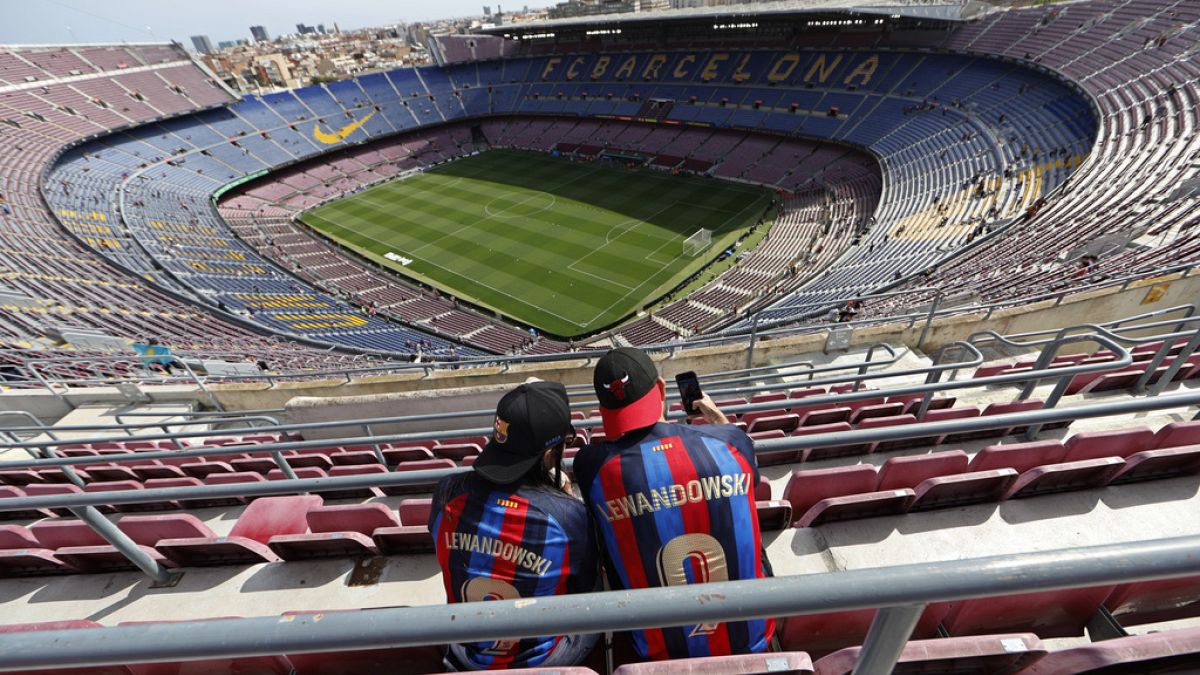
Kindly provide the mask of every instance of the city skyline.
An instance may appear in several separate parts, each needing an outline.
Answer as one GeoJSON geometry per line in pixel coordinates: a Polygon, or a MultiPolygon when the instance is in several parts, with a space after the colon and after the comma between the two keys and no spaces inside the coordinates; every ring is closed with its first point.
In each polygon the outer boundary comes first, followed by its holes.
{"type": "MultiPolygon", "coordinates": [[[[323,24],[331,31],[336,23],[342,30],[482,15],[482,4],[477,0],[449,0],[439,3],[420,3],[409,0],[360,0],[349,5],[315,0],[296,0],[283,7],[273,3],[238,0],[210,0],[190,5],[134,0],[99,7],[81,0],[45,0],[35,3],[7,3],[4,22],[0,22],[0,44],[151,42],[176,41],[190,48],[192,35],[208,35],[214,43],[251,37],[250,25],[263,25],[271,37],[295,33],[297,23],[312,25],[323,24]]],[[[529,7],[543,7],[553,4],[553,0],[534,0],[529,7]]]]}

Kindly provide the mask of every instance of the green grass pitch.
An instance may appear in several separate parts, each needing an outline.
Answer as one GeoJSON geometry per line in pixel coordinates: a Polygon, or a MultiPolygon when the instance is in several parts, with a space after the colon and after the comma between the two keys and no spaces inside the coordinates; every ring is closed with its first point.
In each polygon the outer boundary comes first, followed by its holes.
{"type": "Polygon", "coordinates": [[[303,214],[302,222],[377,262],[461,299],[563,338],[591,334],[618,322],[657,299],[722,252],[762,216],[773,195],[763,188],[697,177],[675,176],[647,169],[630,170],[597,162],[577,162],[530,152],[495,150],[460,160],[329,203],[303,214]],[[713,245],[697,258],[685,255],[682,242],[703,226],[713,231],[713,245]],[[408,264],[385,257],[389,254],[408,260],[408,264]]]}

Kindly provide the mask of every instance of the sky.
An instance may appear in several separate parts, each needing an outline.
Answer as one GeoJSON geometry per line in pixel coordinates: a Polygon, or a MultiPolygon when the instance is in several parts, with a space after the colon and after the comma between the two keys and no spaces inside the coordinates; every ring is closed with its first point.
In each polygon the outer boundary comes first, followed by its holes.
{"type": "MultiPolygon", "coordinates": [[[[191,35],[208,35],[213,42],[250,37],[249,25],[264,25],[270,37],[296,32],[296,23],[323,24],[331,31],[335,22],[344,29],[445,18],[481,15],[484,3],[495,7],[497,0],[291,0],[284,1],[259,0],[0,0],[0,44],[35,44],[46,43],[178,41],[191,49],[191,35]]],[[[553,0],[521,0],[521,6],[539,7],[553,4],[553,0]]],[[[519,8],[514,1],[510,9],[519,8]]]]}

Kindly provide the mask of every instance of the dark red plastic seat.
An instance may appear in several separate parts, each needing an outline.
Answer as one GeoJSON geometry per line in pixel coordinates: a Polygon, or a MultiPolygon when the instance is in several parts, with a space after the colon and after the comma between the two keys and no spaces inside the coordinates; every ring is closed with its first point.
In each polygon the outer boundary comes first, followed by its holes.
{"type": "Polygon", "coordinates": [[[1072,490],[1091,489],[1106,486],[1124,466],[1124,461],[1116,457],[1105,457],[1097,459],[1058,463],[1037,467],[1021,474],[1006,494],[1005,499],[1014,499],[1072,490]]]}
{"type": "Polygon", "coordinates": [[[156,547],[161,553],[181,566],[240,564],[254,564],[264,562],[278,562],[279,558],[265,545],[271,537],[280,534],[300,534],[308,532],[307,511],[323,504],[322,497],[314,495],[293,495],[280,497],[265,497],[256,500],[246,507],[227,537],[208,537],[167,539],[159,542],[156,547]]]}
{"type": "MultiPolygon", "coordinates": [[[[1114,589],[1113,585],[1100,586],[989,597],[946,603],[946,614],[942,622],[950,636],[977,635],[1006,632],[1033,632],[1042,638],[1057,637],[1073,637],[1082,635],[1087,624],[1114,589]]],[[[930,608],[942,603],[933,603],[930,608]]]]}
{"type": "Polygon", "coordinates": [[[27,528],[12,524],[2,524],[0,528],[0,578],[28,576],[38,576],[48,574],[66,573],[73,570],[56,556],[54,552],[43,545],[27,528]]]}
{"type": "Polygon", "coordinates": [[[372,537],[381,552],[387,554],[421,552],[433,550],[434,543],[428,525],[432,500],[428,498],[403,499],[398,508],[400,525],[375,529],[372,537]]]}
{"type": "MultiPolygon", "coordinates": [[[[1036,634],[1028,633],[946,638],[910,641],[904,647],[891,674],[904,675],[919,673],[969,673],[973,675],[1006,675],[1019,672],[1043,658],[1048,653],[1036,634]]],[[[861,647],[850,647],[821,658],[814,666],[818,675],[848,675],[853,671],[861,652],[861,647]]]]}
{"type": "Polygon", "coordinates": [[[1125,458],[1137,452],[1150,449],[1154,439],[1154,431],[1144,428],[1123,429],[1089,432],[1082,432],[1075,434],[1064,442],[1065,453],[1062,460],[1068,462],[1113,457],[1125,458]]]}
{"type": "Polygon", "coordinates": [[[1181,629],[1113,639],[1050,653],[1024,671],[1021,675],[1079,675],[1085,673],[1200,673],[1200,628],[1181,629]]]}
{"type": "Polygon", "coordinates": [[[742,673],[781,673],[797,675],[806,675],[814,672],[811,660],[805,652],[768,652],[768,653],[725,656],[699,657],[662,661],[624,664],[614,670],[612,675],[673,675],[677,673],[686,673],[698,675],[730,675],[742,673]]]}
{"type": "Polygon", "coordinates": [[[385,505],[377,503],[320,506],[309,511],[307,517],[310,534],[277,535],[270,538],[268,545],[282,560],[292,560],[349,556],[377,555],[379,551],[370,536],[377,528],[400,527],[401,521],[385,505]]]}
{"type": "MultiPolygon", "coordinates": [[[[316,653],[290,654],[286,656],[298,675],[356,675],[370,673],[385,673],[402,672],[417,675],[444,672],[443,659],[443,648],[439,645],[342,651],[316,653]]],[[[319,621],[326,614],[342,612],[370,612],[370,609],[339,609],[337,610],[291,611],[282,613],[284,617],[290,617],[296,621],[319,621]]]]}

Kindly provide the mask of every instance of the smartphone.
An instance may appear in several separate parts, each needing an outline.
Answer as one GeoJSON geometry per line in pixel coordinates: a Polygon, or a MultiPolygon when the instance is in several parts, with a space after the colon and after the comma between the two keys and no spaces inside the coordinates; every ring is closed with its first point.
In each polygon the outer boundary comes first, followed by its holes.
{"type": "Polygon", "coordinates": [[[684,409],[688,415],[696,415],[698,412],[694,405],[695,401],[701,398],[703,394],[697,375],[693,370],[677,374],[676,381],[684,409]]]}

